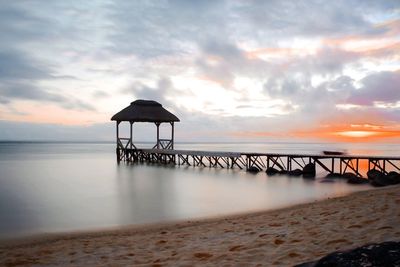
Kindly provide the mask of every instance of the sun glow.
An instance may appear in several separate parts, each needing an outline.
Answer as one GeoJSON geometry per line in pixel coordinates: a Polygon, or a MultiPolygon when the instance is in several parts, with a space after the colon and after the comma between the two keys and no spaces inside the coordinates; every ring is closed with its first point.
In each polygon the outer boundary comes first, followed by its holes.
{"type": "Polygon", "coordinates": [[[370,131],[339,131],[341,132],[336,132],[337,135],[345,136],[346,137],[363,138],[373,136],[377,134],[376,132],[370,131]]]}
{"type": "Polygon", "coordinates": [[[376,142],[391,139],[400,139],[400,125],[386,125],[366,123],[354,123],[352,124],[324,124],[319,127],[312,130],[296,131],[291,133],[294,137],[307,138],[315,138],[334,141],[337,142],[376,142]]]}

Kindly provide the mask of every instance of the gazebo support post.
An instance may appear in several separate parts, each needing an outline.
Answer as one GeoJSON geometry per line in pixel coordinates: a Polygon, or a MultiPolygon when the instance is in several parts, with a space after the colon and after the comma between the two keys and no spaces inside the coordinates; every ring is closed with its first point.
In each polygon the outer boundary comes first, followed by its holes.
{"type": "Polygon", "coordinates": [[[156,148],[159,149],[160,142],[159,133],[159,129],[160,123],[156,122],[158,123],[155,123],[157,127],[157,139],[156,148]]]}
{"type": "Polygon", "coordinates": [[[120,121],[116,121],[116,139],[117,145],[118,147],[119,135],[119,127],[120,121]]]}
{"type": "Polygon", "coordinates": [[[132,149],[133,145],[133,121],[130,121],[130,149],[132,149]]]}
{"type": "Polygon", "coordinates": [[[174,122],[170,122],[171,126],[171,148],[173,151],[174,147],[174,122]]]}
{"type": "Polygon", "coordinates": [[[120,153],[119,138],[119,125],[121,121],[116,121],[116,142],[117,146],[116,147],[117,161],[119,164],[120,160],[120,153]]]}

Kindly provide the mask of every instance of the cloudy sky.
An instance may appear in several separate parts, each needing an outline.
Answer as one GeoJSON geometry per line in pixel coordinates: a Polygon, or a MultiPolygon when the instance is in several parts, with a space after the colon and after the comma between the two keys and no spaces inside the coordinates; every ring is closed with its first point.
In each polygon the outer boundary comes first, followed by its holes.
{"type": "MultiPolygon", "coordinates": [[[[182,120],[177,126],[177,139],[183,141],[259,141],[297,139],[339,141],[394,141],[400,136],[400,1],[341,0],[333,1],[130,1],[107,0],[87,1],[11,1],[1,0],[0,5],[0,139],[114,140],[114,125],[109,118],[136,98],[157,100],[182,120]]],[[[144,133],[154,129],[148,124],[144,129],[138,129],[139,137],[146,139],[144,133]]]]}

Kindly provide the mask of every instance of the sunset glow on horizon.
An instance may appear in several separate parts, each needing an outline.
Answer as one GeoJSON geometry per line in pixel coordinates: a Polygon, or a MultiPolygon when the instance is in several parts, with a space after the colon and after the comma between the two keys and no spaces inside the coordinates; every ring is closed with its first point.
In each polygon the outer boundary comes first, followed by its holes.
{"type": "MultiPolygon", "coordinates": [[[[302,2],[295,1],[259,2],[255,1],[165,2],[103,0],[85,3],[80,1],[58,2],[35,2],[11,1],[0,4],[2,35],[0,58],[0,139],[23,139],[30,130],[45,125],[103,129],[103,134],[93,138],[113,138],[110,117],[136,99],[153,99],[181,118],[176,135],[183,141],[196,141],[199,136],[205,140],[260,141],[299,138],[344,142],[389,142],[400,141],[400,3],[390,0],[373,2],[356,0],[321,3],[312,1],[302,2]]],[[[34,132],[40,140],[40,129],[34,132]]]]}

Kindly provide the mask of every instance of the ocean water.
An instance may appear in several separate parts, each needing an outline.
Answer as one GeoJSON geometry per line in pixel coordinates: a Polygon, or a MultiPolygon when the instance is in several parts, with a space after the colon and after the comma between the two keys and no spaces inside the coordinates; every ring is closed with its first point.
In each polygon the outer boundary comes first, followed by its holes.
{"type": "MultiPolygon", "coordinates": [[[[278,208],[325,198],[345,195],[355,191],[371,189],[370,185],[352,186],[342,181],[323,183],[318,178],[314,181],[284,176],[269,177],[263,172],[254,175],[241,170],[235,170],[178,166],[160,166],[144,164],[116,164],[115,143],[57,143],[35,142],[0,142],[0,239],[14,238],[47,233],[102,229],[121,226],[194,219],[278,208]]],[[[318,153],[324,149],[344,149],[353,154],[387,155],[397,156],[400,147],[396,144],[349,144],[271,143],[269,144],[176,144],[176,149],[249,152],[318,153]]]]}

